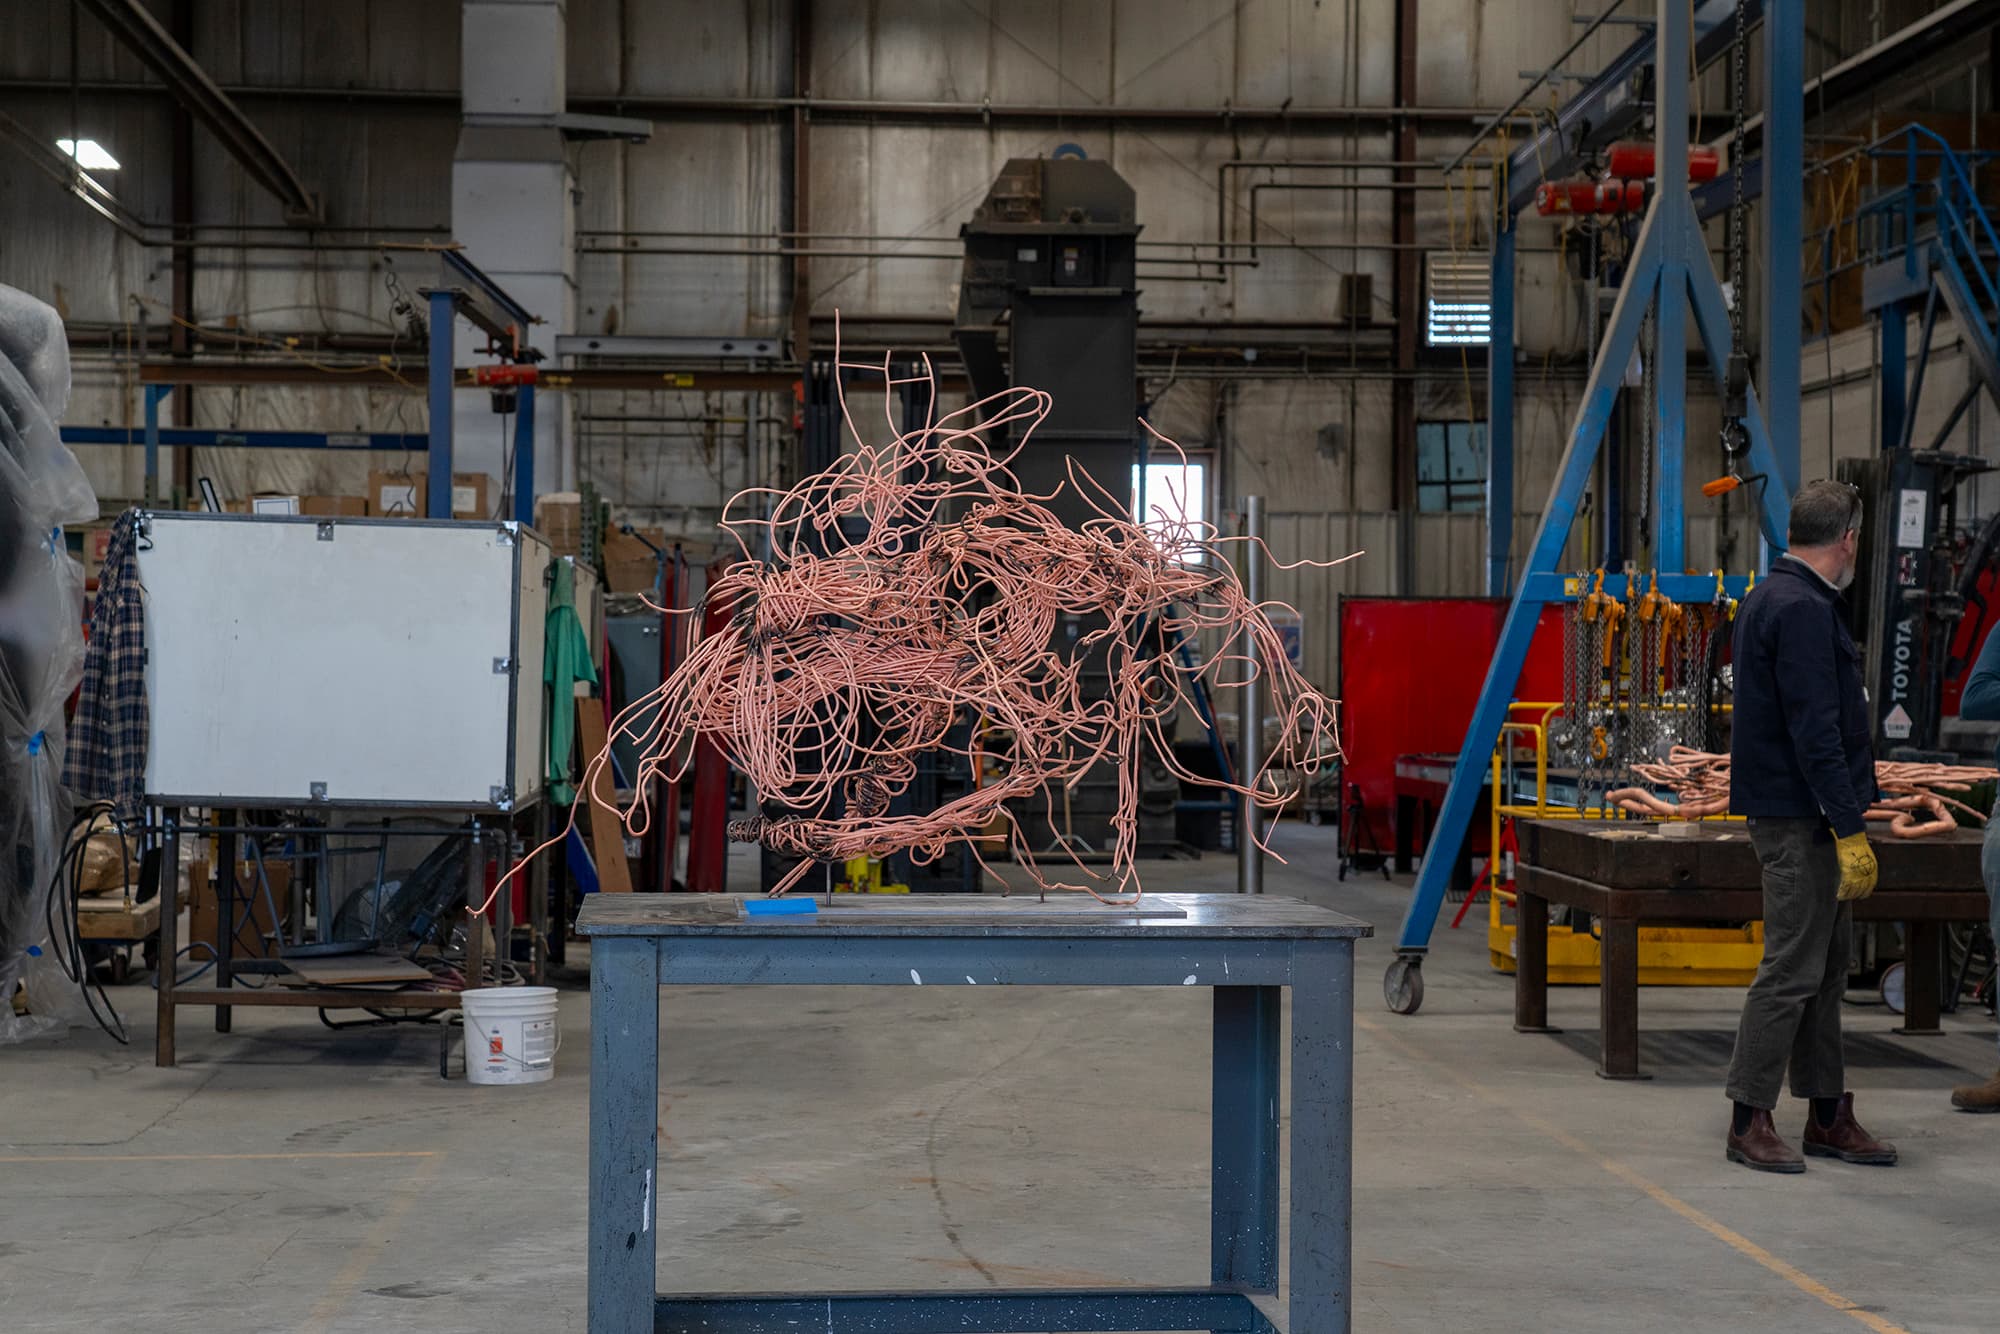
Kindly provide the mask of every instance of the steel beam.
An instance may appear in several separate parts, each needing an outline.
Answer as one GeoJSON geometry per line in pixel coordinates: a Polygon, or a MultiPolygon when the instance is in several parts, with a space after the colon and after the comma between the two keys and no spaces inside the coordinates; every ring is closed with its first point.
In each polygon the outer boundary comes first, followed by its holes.
{"type": "MultiPolygon", "coordinates": [[[[397,388],[422,393],[431,379],[426,369],[410,366],[397,369],[376,365],[315,366],[304,362],[144,362],[139,369],[142,384],[247,385],[339,385],[344,387],[397,388]]],[[[635,368],[582,368],[572,370],[540,372],[537,383],[542,391],[619,390],[667,390],[789,393],[800,378],[796,372],[705,370],[700,371],[650,370],[635,368]]],[[[463,390],[477,387],[472,368],[460,367],[453,372],[455,385],[463,390]]],[[[965,387],[963,375],[940,375],[941,390],[961,393],[965,387]]]]}
{"type": "MultiPolygon", "coordinates": [[[[407,433],[324,432],[158,427],[156,408],[150,411],[146,428],[140,430],[112,427],[62,426],[60,434],[64,444],[91,446],[144,446],[155,453],[161,446],[216,448],[287,449],[381,451],[421,451],[427,449],[427,435],[407,433]]],[[[166,385],[147,385],[146,398],[154,404],[173,388],[166,385]]]]}
{"type": "Polygon", "coordinates": [[[429,373],[427,382],[429,447],[426,516],[433,519],[451,519],[452,513],[453,413],[453,359],[454,323],[458,300],[455,290],[431,290],[427,292],[429,303],[429,373]]]}
{"type": "Polygon", "coordinates": [[[138,0],[82,0],[111,33],[165,84],[174,97],[219,140],[246,172],[281,203],[287,221],[306,225],[323,220],[321,203],[252,122],[138,0]]]}
{"type": "Polygon", "coordinates": [[[535,433],[536,394],[535,385],[528,384],[517,387],[516,413],[514,442],[513,519],[527,527],[533,524],[535,493],[535,433]]]}
{"type": "Polygon", "coordinates": [[[1487,417],[1488,469],[1486,494],[1487,546],[1485,592],[1488,597],[1506,597],[1511,591],[1511,552],[1514,518],[1515,232],[1511,217],[1496,218],[1492,249],[1489,293],[1491,334],[1488,351],[1488,394],[1487,417]]]}
{"type": "MultiPolygon", "coordinates": [[[[1762,269],[1762,333],[1758,379],[1762,386],[1763,419],[1773,450],[1776,470],[1770,483],[1788,499],[1801,483],[1800,441],[1803,191],[1786,188],[1766,193],[1764,204],[1765,254],[1762,269]]],[[[1763,153],[1765,170],[1780,182],[1799,182],[1804,176],[1803,127],[1806,100],[1801,90],[1804,83],[1804,0],[1766,0],[1763,51],[1767,114],[1775,109],[1783,114],[1771,115],[1763,153]]]]}

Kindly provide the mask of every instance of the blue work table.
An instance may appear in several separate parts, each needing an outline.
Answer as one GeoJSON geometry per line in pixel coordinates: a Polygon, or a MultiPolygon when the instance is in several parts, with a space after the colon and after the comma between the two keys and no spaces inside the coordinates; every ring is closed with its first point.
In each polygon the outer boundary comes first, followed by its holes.
{"type": "Polygon", "coordinates": [[[1296,900],[1227,894],[1148,895],[1131,908],[1107,908],[1084,896],[839,898],[807,915],[751,916],[742,897],[598,894],[584,903],[577,929],[592,939],[588,1328],[592,1334],[899,1334],[1183,1330],[1344,1334],[1351,1326],[1352,947],[1369,925],[1296,900]],[[657,1293],[659,987],[676,985],[1204,986],[1213,990],[1211,1284],[1196,1287],[698,1295],[657,1293]],[[1288,1285],[1279,1304],[1281,991],[1292,988],[1288,1285]]]}

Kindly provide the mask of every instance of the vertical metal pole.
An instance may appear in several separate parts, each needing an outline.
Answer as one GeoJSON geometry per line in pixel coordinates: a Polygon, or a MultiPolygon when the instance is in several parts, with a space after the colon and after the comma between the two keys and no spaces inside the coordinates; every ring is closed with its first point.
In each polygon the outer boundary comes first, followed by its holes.
{"type": "MultiPolygon", "coordinates": [[[[216,875],[216,908],[215,970],[218,987],[225,992],[233,986],[233,950],[236,932],[235,892],[237,887],[236,864],[237,836],[233,831],[219,835],[216,875]]],[[[215,1032],[227,1034],[231,1031],[233,1008],[225,1004],[218,1004],[215,1009],[215,1032]]],[[[238,823],[238,812],[222,811],[216,814],[232,828],[238,823]]]]}
{"type": "MultiPolygon", "coordinates": [[[[1661,572],[1680,573],[1685,565],[1684,482],[1686,385],[1687,266],[1697,258],[1706,263],[1706,254],[1689,249],[1685,228],[1669,225],[1660,232],[1663,245],[1656,297],[1656,387],[1655,419],[1657,488],[1655,510],[1654,567],[1661,572]]],[[[1693,214],[1687,187],[1690,0],[1659,0],[1656,30],[1655,213],[1675,221],[1693,214]]]]}
{"type": "Polygon", "coordinates": [[[175,1038],[176,1034],[174,989],[178,954],[178,914],[180,877],[180,808],[166,808],[162,813],[162,841],[158,879],[158,900],[160,911],[156,984],[156,1067],[169,1068],[176,1064],[175,1038]]]}
{"type": "Polygon", "coordinates": [[[1486,504],[1488,530],[1485,593],[1491,598],[1511,595],[1510,561],[1514,519],[1514,337],[1515,231],[1504,210],[1496,220],[1492,249],[1489,292],[1491,329],[1488,357],[1488,402],[1487,419],[1488,469],[1486,504]]]}
{"type": "MultiPolygon", "coordinates": [[[[1246,671],[1253,677],[1242,691],[1239,734],[1239,783],[1254,792],[1263,764],[1261,752],[1264,688],[1261,654],[1254,638],[1245,638],[1246,671]]],[[[1258,846],[1259,812],[1252,796],[1241,796],[1236,835],[1238,855],[1238,893],[1260,895],[1263,891],[1263,850],[1258,846]]],[[[1252,604],[1261,603],[1263,595],[1263,573],[1266,556],[1261,544],[1264,536],[1264,498],[1251,495],[1244,500],[1244,535],[1251,540],[1245,544],[1245,587],[1252,604]]]]}
{"type": "Polygon", "coordinates": [[[1887,452],[1903,440],[1906,428],[1906,378],[1909,372],[1907,349],[1907,309],[1902,302],[1894,302],[1877,309],[1875,317],[1879,332],[1878,388],[1878,427],[1877,452],[1887,452]]]}
{"type": "Polygon", "coordinates": [[[430,297],[430,339],[428,363],[429,445],[426,515],[434,520],[452,518],[453,396],[455,298],[450,291],[433,291],[430,297]]]}
{"type": "MultiPolygon", "coordinates": [[[[145,466],[145,499],[149,506],[157,504],[160,496],[159,479],[159,450],[160,444],[159,403],[171,390],[172,386],[149,385],[144,390],[145,466]]],[[[183,484],[191,486],[191,479],[183,479],[183,484]]]]}
{"type": "Polygon", "coordinates": [[[517,394],[514,449],[514,520],[524,525],[532,525],[535,493],[535,386],[529,384],[518,387],[517,394]]]}
{"type": "MultiPolygon", "coordinates": [[[[485,898],[485,851],[484,834],[479,819],[475,815],[469,823],[466,869],[465,873],[466,941],[463,974],[467,990],[486,986],[483,934],[488,920],[472,914],[485,898]]],[[[499,973],[496,966],[496,985],[499,973]]]]}
{"type": "Polygon", "coordinates": [[[1771,485],[1788,498],[1800,486],[1801,287],[1802,191],[1783,187],[1803,179],[1804,0],[1765,0],[1762,30],[1765,101],[1762,159],[1766,188],[1762,191],[1765,257],[1762,267],[1762,342],[1759,375],[1764,423],[1780,474],[1771,485]]]}

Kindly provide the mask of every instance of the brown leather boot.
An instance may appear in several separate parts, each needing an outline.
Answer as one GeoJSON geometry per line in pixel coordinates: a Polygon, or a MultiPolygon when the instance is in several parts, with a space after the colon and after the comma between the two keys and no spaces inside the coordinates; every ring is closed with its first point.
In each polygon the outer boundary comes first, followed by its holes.
{"type": "Polygon", "coordinates": [[[1858,1124],[1853,1114],[1853,1094],[1842,1093],[1834,1120],[1830,1126],[1821,1127],[1816,1116],[1809,1113],[1803,1139],[1804,1152],[1809,1155],[1836,1158],[1849,1163],[1865,1165],[1894,1165],[1898,1159],[1897,1149],[1877,1140],[1858,1124]]]}
{"type": "Polygon", "coordinates": [[[2000,1113],[2000,1072],[1996,1072],[1994,1076],[1983,1083],[1955,1088],[1951,1100],[1953,1106],[1963,1111],[1977,1113],[2000,1113]]]}
{"type": "Polygon", "coordinates": [[[1802,1173],[1807,1169],[1803,1158],[1784,1141],[1776,1130],[1770,1110],[1757,1109],[1752,1114],[1748,1128],[1740,1137],[1732,1130],[1726,1140],[1726,1156],[1729,1161],[1742,1164],[1755,1170],[1788,1174],[1802,1173]]]}

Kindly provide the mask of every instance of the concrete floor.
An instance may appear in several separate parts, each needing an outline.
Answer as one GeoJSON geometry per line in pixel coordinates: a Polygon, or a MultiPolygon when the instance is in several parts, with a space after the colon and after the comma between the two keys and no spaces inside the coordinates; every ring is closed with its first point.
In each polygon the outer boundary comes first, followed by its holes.
{"type": "MultiPolygon", "coordinates": [[[[1387,1015],[1377,988],[1408,888],[1374,878],[1335,884],[1333,831],[1289,827],[1267,891],[1305,895],[1376,923],[1359,967],[1354,1324],[1358,1331],[1834,1331],[1989,1334],[2000,1327],[2000,1120],[1952,1113],[1946,1090],[1994,1067],[1992,1022],[1954,1019],[1945,1038],[1897,1040],[1879,1006],[1849,1009],[1851,1077],[1865,1122],[1904,1151],[1893,1171],[1818,1163],[1799,1178],[1762,1177],[1723,1162],[1720,1081],[1740,992],[1650,988],[1641,999],[1651,1083],[1605,1083],[1592,1074],[1596,990],[1558,989],[1550,1004],[1564,1039],[1512,1033],[1509,980],[1488,970],[1482,933],[1439,931],[1421,1015],[1387,1015]]],[[[0,1330],[7,1331],[583,1331],[588,1012],[579,972],[561,1004],[569,1036],[549,1085],[491,1089],[438,1081],[430,1031],[330,1033],[296,1011],[239,1011],[234,1035],[214,1035],[206,1011],[183,1013],[180,1069],[152,1068],[149,991],[114,992],[135,1033],[130,1049],[83,1031],[66,1041],[0,1050],[0,1330]]],[[[663,995],[661,1284],[695,1290],[1206,1281],[1206,995],[1196,992],[925,990],[683,991],[663,995]]],[[[1148,865],[1153,889],[1234,888],[1232,860],[1148,865]]],[[[1804,1113],[1797,1104],[1780,1113],[1794,1135],[1804,1113]]]]}

